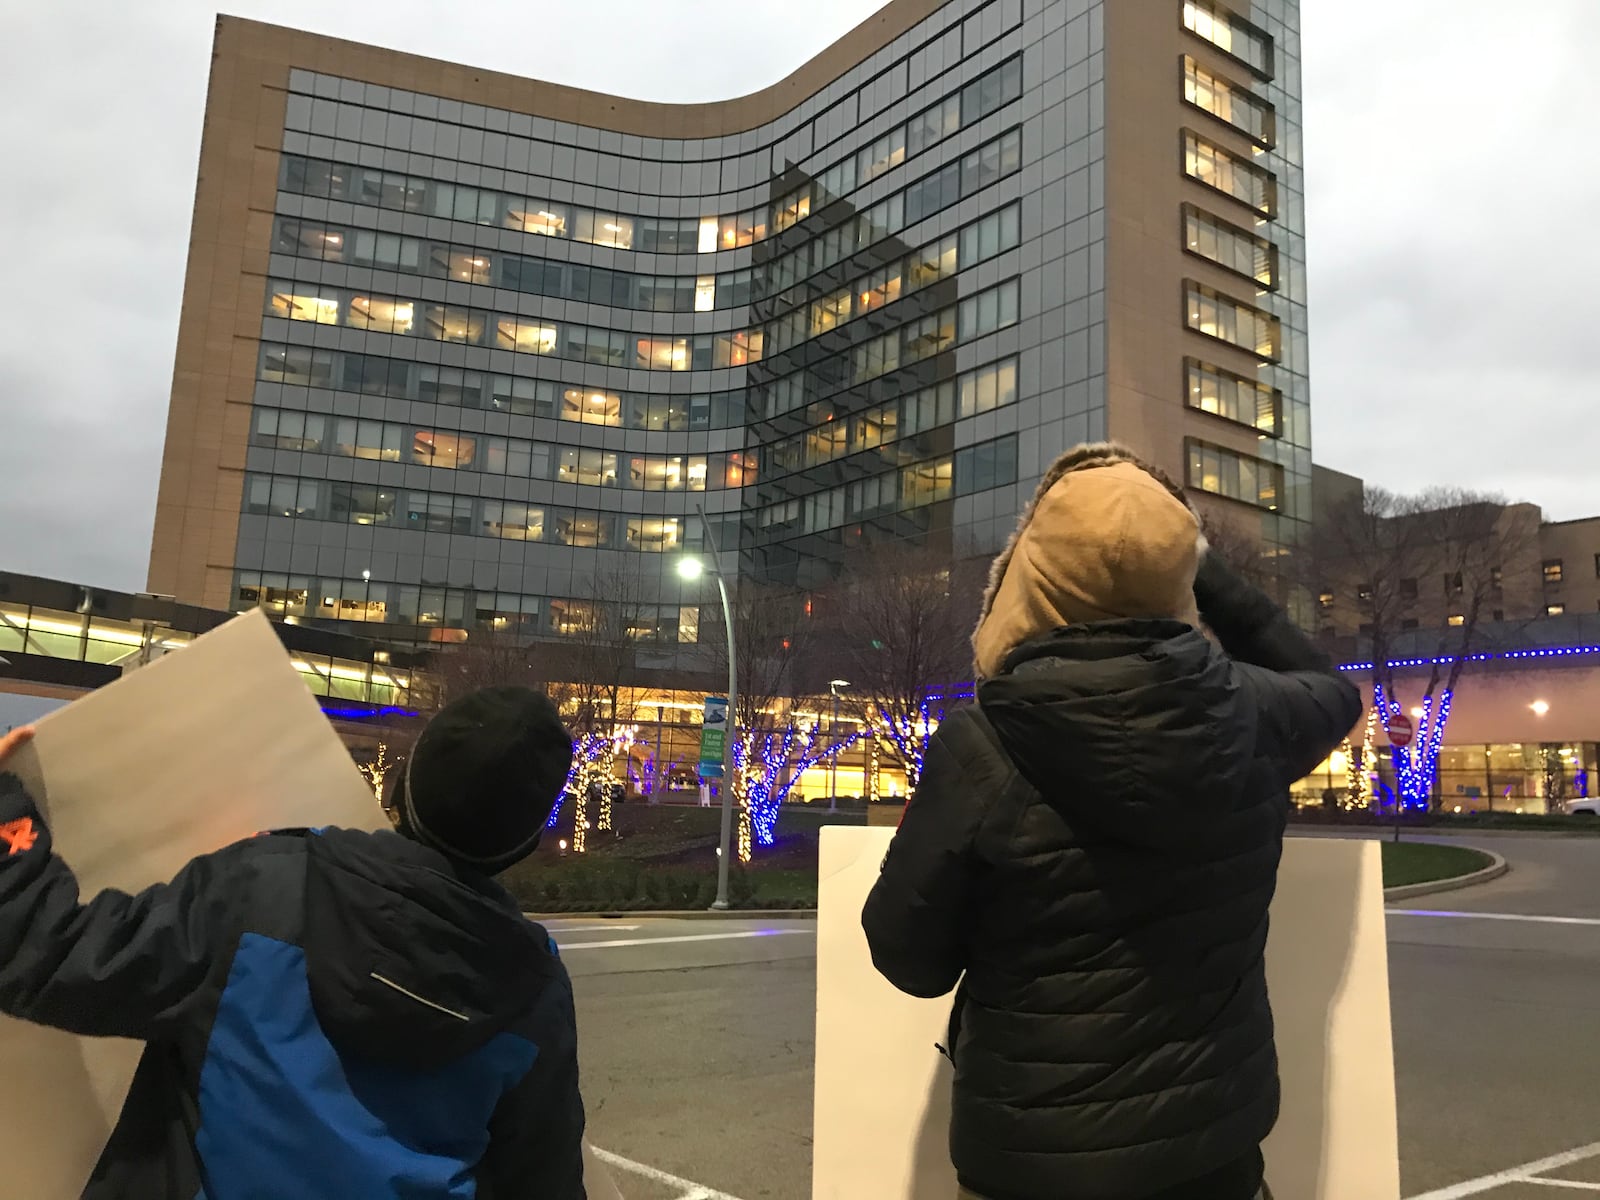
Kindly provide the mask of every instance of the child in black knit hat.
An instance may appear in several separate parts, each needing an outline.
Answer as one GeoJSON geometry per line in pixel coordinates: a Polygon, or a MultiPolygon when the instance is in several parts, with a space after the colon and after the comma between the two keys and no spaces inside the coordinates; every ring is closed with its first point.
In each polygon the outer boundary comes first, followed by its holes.
{"type": "MultiPolygon", "coordinates": [[[[531,853],[571,767],[572,743],[547,696],[524,689],[498,687],[467,696],[439,712],[420,738],[398,795],[400,833],[299,829],[260,836],[191,861],[172,882],[133,896],[109,890],[82,905],[71,869],[55,853],[40,813],[15,776],[0,773],[0,829],[19,831],[0,858],[0,1011],[82,1035],[142,1039],[148,1045],[119,1122],[83,1195],[88,1200],[130,1196],[242,1194],[270,1179],[272,1193],[312,1200],[367,1196],[527,1195],[582,1200],[582,1127],[572,989],[553,942],[489,876],[531,853]]],[[[26,729],[0,740],[0,772],[7,754],[31,734],[26,729]]]]}

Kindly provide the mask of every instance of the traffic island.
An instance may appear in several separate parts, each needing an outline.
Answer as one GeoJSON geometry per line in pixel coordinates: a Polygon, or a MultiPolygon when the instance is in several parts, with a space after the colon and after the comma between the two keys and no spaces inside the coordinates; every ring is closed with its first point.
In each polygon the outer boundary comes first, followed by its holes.
{"type": "Polygon", "coordinates": [[[1504,858],[1494,853],[1473,848],[1429,842],[1404,841],[1382,843],[1383,880],[1386,900],[1395,901],[1470,887],[1500,877],[1509,869],[1504,858]]]}

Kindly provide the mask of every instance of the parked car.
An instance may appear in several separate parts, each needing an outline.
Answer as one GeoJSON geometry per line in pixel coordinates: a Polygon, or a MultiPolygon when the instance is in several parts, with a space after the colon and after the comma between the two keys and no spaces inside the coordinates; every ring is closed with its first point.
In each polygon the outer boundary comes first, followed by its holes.
{"type": "Polygon", "coordinates": [[[1568,802],[1566,810],[1568,815],[1592,817],[1600,817],[1600,798],[1585,798],[1568,802]]]}

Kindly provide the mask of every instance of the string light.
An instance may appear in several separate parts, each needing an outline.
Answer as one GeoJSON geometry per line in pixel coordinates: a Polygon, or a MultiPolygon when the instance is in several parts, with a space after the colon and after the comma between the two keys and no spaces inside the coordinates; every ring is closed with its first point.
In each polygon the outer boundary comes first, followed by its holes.
{"type": "Polygon", "coordinates": [[[375,796],[381,804],[383,797],[384,782],[387,773],[396,764],[387,757],[387,748],[385,743],[379,742],[376,755],[370,764],[362,764],[359,768],[362,774],[373,788],[375,796]]]}
{"type": "Polygon", "coordinates": [[[805,772],[842,752],[867,734],[864,729],[830,742],[819,740],[816,720],[806,719],[791,721],[780,730],[763,733],[747,730],[734,742],[734,772],[739,802],[739,860],[749,863],[756,845],[765,848],[774,845],[777,819],[783,803],[805,772]]]}

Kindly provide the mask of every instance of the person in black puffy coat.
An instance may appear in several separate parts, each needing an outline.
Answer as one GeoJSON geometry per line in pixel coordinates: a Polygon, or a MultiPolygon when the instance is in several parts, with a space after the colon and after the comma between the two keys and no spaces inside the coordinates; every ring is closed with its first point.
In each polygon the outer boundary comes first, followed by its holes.
{"type": "Polygon", "coordinates": [[[930,740],[923,774],[862,915],[876,968],[903,992],[937,998],[956,986],[948,1046],[955,1073],[950,1149],[963,1189],[985,1200],[1254,1200],[1263,1190],[1261,1144],[1276,1122],[1280,1090],[1263,956],[1292,783],[1312,770],[1358,721],[1360,695],[1272,601],[1206,553],[1197,518],[1176,486],[1117,446],[1089,446],[1071,452],[1048,471],[1007,550],[996,560],[976,635],[977,705],[953,713],[930,740]]]}

